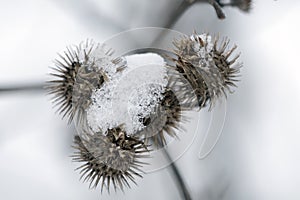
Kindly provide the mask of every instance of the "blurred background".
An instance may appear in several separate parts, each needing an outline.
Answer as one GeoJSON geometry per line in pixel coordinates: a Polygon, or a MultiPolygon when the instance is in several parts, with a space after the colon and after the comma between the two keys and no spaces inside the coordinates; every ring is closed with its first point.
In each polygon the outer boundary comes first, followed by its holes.
{"type": "MultiPolygon", "coordinates": [[[[253,2],[251,13],[245,13],[236,8],[228,7],[224,8],[227,17],[224,21],[218,19],[212,6],[205,3],[197,3],[188,8],[171,28],[186,34],[191,34],[195,28],[199,34],[204,31],[228,36],[239,48],[242,53],[243,68],[241,81],[235,93],[227,98],[227,115],[222,135],[219,142],[212,153],[202,161],[198,157],[200,141],[195,141],[185,154],[175,162],[181,172],[193,199],[214,200],[279,200],[283,199],[294,200],[300,199],[300,126],[298,121],[300,117],[300,87],[298,55],[300,42],[299,35],[300,2],[296,0],[258,0],[253,2]]],[[[23,91],[0,91],[0,199],[8,200],[31,199],[57,199],[61,200],[98,199],[155,199],[160,200],[181,198],[167,168],[145,175],[143,179],[137,179],[138,186],[134,185],[123,193],[101,194],[99,190],[89,190],[88,185],[79,181],[80,174],[74,171],[77,165],[71,162],[73,134],[74,129],[56,115],[50,100],[43,90],[34,89],[23,91]]],[[[67,45],[77,44],[88,37],[100,42],[122,31],[145,26],[164,27],[182,2],[181,0],[109,0],[45,0],[41,1],[29,0],[25,1],[17,0],[4,1],[0,0],[0,88],[41,85],[48,79],[49,67],[57,56],[67,45]]]]}

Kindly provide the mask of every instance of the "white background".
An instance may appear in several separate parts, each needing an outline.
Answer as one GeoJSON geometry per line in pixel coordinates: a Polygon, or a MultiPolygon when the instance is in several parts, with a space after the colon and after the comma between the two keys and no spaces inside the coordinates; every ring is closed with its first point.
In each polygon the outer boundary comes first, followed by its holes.
{"type": "MultiPolygon", "coordinates": [[[[184,177],[194,199],[259,200],[279,200],[283,199],[294,200],[300,199],[299,184],[300,186],[300,126],[298,121],[300,117],[300,74],[298,57],[300,40],[299,18],[300,2],[296,0],[254,1],[253,8],[250,14],[245,14],[234,8],[224,8],[228,18],[222,21],[218,20],[212,7],[205,4],[198,4],[191,7],[177,22],[174,29],[190,35],[194,29],[198,32],[206,31],[227,36],[239,46],[243,59],[242,79],[236,92],[228,98],[227,116],[221,139],[211,155],[203,160],[198,160],[199,143],[195,143],[176,163],[184,177]]],[[[27,199],[59,199],[63,200],[92,199],[181,199],[167,169],[147,175],[142,179],[138,179],[138,185],[122,193],[108,195],[97,190],[88,190],[88,184],[80,183],[78,172],[74,172],[75,164],[71,162],[71,145],[74,129],[54,113],[48,96],[40,92],[0,94],[0,199],[8,200],[27,199]]],[[[52,61],[57,57],[56,53],[64,50],[65,46],[78,43],[87,38],[92,38],[100,42],[123,30],[145,26],[163,26],[169,13],[179,5],[180,0],[154,0],[150,1],[130,0],[126,1],[118,0],[103,1],[95,0],[63,0],[26,1],[16,0],[5,1],[0,0],[0,86],[33,83],[40,83],[46,80],[52,61]]]]}

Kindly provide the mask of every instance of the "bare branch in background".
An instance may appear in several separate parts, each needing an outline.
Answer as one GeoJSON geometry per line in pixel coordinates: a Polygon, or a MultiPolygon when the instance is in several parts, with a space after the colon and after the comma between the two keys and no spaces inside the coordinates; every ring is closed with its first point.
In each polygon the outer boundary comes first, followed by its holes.
{"type": "Polygon", "coordinates": [[[229,6],[236,7],[245,12],[249,12],[251,8],[251,6],[252,0],[229,0],[229,2],[224,3],[223,0],[186,0],[190,2],[190,3],[197,2],[207,2],[211,4],[214,8],[219,19],[223,19],[225,18],[225,14],[222,9],[224,7],[229,6]]]}
{"type": "Polygon", "coordinates": [[[40,92],[44,91],[44,89],[45,85],[40,83],[37,84],[33,84],[27,85],[21,84],[23,85],[8,86],[4,87],[6,86],[0,86],[0,94],[7,93],[17,92],[24,91],[31,92],[29,91],[40,92]]]}
{"type": "Polygon", "coordinates": [[[226,16],[222,9],[220,5],[217,1],[213,0],[209,0],[209,2],[214,8],[219,19],[225,19],[226,17],[226,16]]]}
{"type": "MultiPolygon", "coordinates": [[[[250,0],[231,0],[230,2],[226,3],[222,3],[222,1],[218,0],[183,0],[177,9],[172,12],[168,17],[167,21],[164,27],[165,28],[172,28],[179,19],[186,11],[190,7],[196,3],[208,3],[212,5],[219,19],[223,19],[227,18],[222,8],[228,6],[238,7],[241,10],[245,12],[249,12],[251,8],[251,5],[252,1],[250,0]]],[[[153,44],[154,44],[158,43],[160,39],[164,36],[165,32],[163,32],[154,40],[153,44]]]]}
{"type": "Polygon", "coordinates": [[[251,10],[252,0],[230,0],[230,1],[226,3],[222,3],[224,2],[219,0],[217,1],[221,7],[230,6],[239,8],[241,11],[248,12],[251,10]]]}

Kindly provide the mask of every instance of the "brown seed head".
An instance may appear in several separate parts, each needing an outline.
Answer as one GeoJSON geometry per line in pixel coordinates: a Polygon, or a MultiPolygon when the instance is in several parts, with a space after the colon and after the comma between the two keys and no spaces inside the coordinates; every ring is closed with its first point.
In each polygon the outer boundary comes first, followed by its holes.
{"type": "Polygon", "coordinates": [[[163,98],[158,106],[156,106],[152,113],[148,117],[143,119],[144,124],[145,128],[138,132],[137,135],[141,136],[145,141],[146,143],[151,142],[157,147],[161,145],[166,145],[166,135],[173,137],[177,137],[175,130],[179,129],[179,125],[181,121],[182,117],[182,111],[180,103],[175,94],[172,90],[168,89],[163,93],[163,98]]]}
{"type": "Polygon", "coordinates": [[[140,174],[142,165],[147,163],[140,162],[139,158],[147,157],[146,152],[148,152],[147,147],[144,143],[134,136],[127,136],[126,132],[124,132],[122,126],[121,126],[108,130],[105,134],[97,133],[91,134],[87,133],[84,135],[85,139],[83,137],[75,136],[74,142],[75,142],[74,148],[78,151],[73,155],[73,160],[79,162],[85,163],[80,167],[81,178],[84,178],[84,181],[90,181],[90,188],[96,188],[98,184],[101,184],[101,191],[103,190],[103,186],[107,185],[108,192],[112,184],[115,190],[119,187],[122,191],[125,186],[130,187],[129,182],[130,180],[136,184],[134,176],[142,177],[140,174]]]}
{"type": "Polygon", "coordinates": [[[111,57],[112,53],[111,49],[105,50],[103,45],[97,44],[88,40],[83,42],[78,46],[71,48],[70,46],[64,53],[64,55],[59,55],[60,59],[55,60],[55,67],[51,68],[56,72],[51,74],[55,79],[48,82],[47,90],[53,95],[53,101],[58,108],[58,112],[63,115],[63,118],[67,116],[69,123],[70,123],[76,115],[78,120],[81,120],[85,114],[86,110],[91,103],[91,96],[93,91],[100,88],[104,82],[108,80],[106,73],[101,66],[107,63],[102,63],[101,59],[108,58],[111,63],[116,65],[120,65],[120,69],[123,67],[120,59],[115,59],[111,57]],[[100,54],[102,50],[104,53],[100,54]]]}
{"type": "Polygon", "coordinates": [[[183,96],[186,96],[188,102],[191,107],[199,106],[200,108],[210,104],[211,107],[214,104],[215,100],[226,94],[232,86],[236,86],[234,82],[238,80],[235,79],[238,75],[241,64],[235,62],[239,58],[239,54],[230,60],[229,58],[237,47],[235,46],[232,48],[228,49],[229,40],[225,38],[219,46],[217,37],[213,39],[207,34],[199,35],[195,33],[190,37],[184,37],[174,42],[175,47],[174,51],[176,58],[171,59],[174,64],[173,68],[182,76],[183,87],[188,84],[193,90],[193,92],[182,89],[183,96]],[[196,95],[197,99],[195,102],[194,94],[196,95]]]}

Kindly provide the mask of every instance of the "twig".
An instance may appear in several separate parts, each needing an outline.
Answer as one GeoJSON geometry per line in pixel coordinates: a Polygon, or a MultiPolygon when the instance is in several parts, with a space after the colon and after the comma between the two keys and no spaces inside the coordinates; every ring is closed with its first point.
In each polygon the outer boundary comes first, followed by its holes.
{"type": "Polygon", "coordinates": [[[31,84],[33,85],[28,85],[12,86],[6,87],[0,86],[0,94],[5,93],[17,92],[24,91],[38,91],[36,92],[44,91],[44,89],[45,85],[43,84],[31,84]]]}
{"type": "MultiPolygon", "coordinates": [[[[187,9],[195,3],[199,3],[199,2],[211,4],[214,8],[219,19],[225,19],[226,16],[222,9],[220,4],[219,1],[213,0],[183,0],[179,6],[174,12],[170,14],[168,19],[164,27],[168,29],[173,28],[174,25],[178,20],[184,13],[187,9]]],[[[152,46],[160,42],[161,38],[167,33],[164,31],[162,31],[154,41],[153,40],[152,46]]]]}
{"type": "Polygon", "coordinates": [[[220,3],[215,0],[209,0],[209,2],[214,8],[219,19],[225,19],[226,17],[226,16],[221,7],[220,3]]]}
{"type": "Polygon", "coordinates": [[[170,164],[170,168],[173,174],[174,180],[175,178],[175,183],[179,192],[180,192],[181,197],[185,200],[190,200],[192,199],[190,194],[184,181],[177,167],[170,156],[167,150],[165,149],[160,141],[158,141],[159,148],[160,146],[162,150],[166,159],[167,159],[170,164]]]}
{"type": "Polygon", "coordinates": [[[164,28],[172,28],[174,25],[178,20],[184,13],[187,9],[195,3],[201,2],[203,3],[207,3],[211,4],[214,8],[219,19],[225,19],[226,16],[221,7],[222,6],[227,6],[224,4],[221,5],[219,1],[213,0],[183,0],[177,10],[170,15],[168,20],[164,28]]]}

